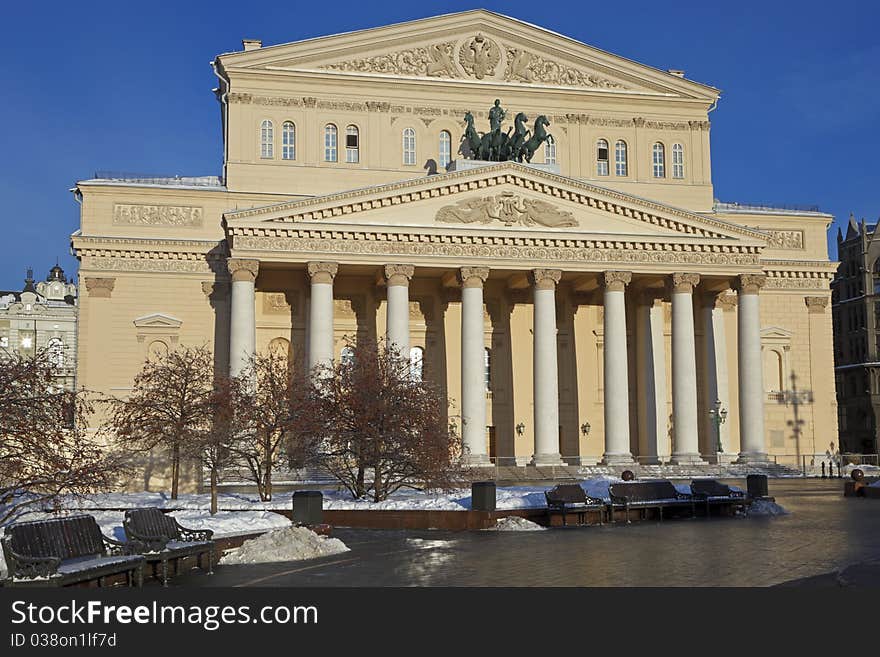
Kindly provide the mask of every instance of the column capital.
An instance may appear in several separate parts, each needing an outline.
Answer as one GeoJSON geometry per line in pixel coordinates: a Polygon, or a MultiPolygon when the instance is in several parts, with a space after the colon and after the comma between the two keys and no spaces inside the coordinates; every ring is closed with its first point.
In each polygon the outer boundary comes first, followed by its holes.
{"type": "Polygon", "coordinates": [[[411,278],[413,277],[415,269],[413,265],[405,264],[387,264],[384,268],[384,275],[387,285],[392,286],[408,286],[411,278]]]}
{"type": "Polygon", "coordinates": [[[85,277],[84,280],[89,296],[97,298],[110,298],[115,285],[115,277],[85,277]]]}
{"type": "Polygon", "coordinates": [[[699,284],[700,278],[699,274],[687,272],[680,272],[671,274],[671,291],[678,293],[693,293],[694,288],[699,284]]]}
{"type": "Polygon", "coordinates": [[[252,282],[256,279],[259,269],[259,260],[251,259],[229,258],[227,261],[227,267],[233,281],[241,281],[252,282]]]}
{"type": "Polygon", "coordinates": [[[738,277],[737,287],[740,294],[758,294],[760,288],[764,286],[767,278],[766,274],[743,274],[738,277]]]}
{"type": "Polygon", "coordinates": [[[463,267],[458,270],[458,280],[462,288],[482,288],[488,277],[490,271],[488,267],[463,267]]]}
{"type": "Polygon", "coordinates": [[[713,307],[725,311],[731,311],[737,306],[737,296],[727,291],[725,291],[716,295],[713,302],[713,307]]]}
{"type": "Polygon", "coordinates": [[[562,273],[561,270],[547,269],[535,269],[530,272],[530,277],[536,290],[555,290],[556,285],[560,282],[562,273]]]}
{"type": "Polygon", "coordinates": [[[307,265],[307,271],[312,283],[332,284],[338,270],[338,264],[334,262],[309,262],[307,265]]]}
{"type": "Polygon", "coordinates": [[[829,297],[825,296],[806,296],[804,300],[809,313],[824,313],[829,303],[829,297]]]}
{"type": "Polygon", "coordinates": [[[628,271],[606,271],[603,275],[603,282],[606,290],[613,291],[624,291],[626,286],[632,281],[632,273],[628,271]]]}

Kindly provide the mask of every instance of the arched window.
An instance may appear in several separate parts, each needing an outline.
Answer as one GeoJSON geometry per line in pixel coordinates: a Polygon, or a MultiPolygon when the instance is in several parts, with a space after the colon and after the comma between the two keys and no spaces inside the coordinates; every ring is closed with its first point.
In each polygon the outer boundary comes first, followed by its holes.
{"type": "Polygon", "coordinates": [[[60,338],[52,338],[47,342],[48,360],[52,367],[60,369],[64,367],[64,348],[63,343],[60,338]]]}
{"type": "Polygon", "coordinates": [[[343,366],[348,367],[352,366],[354,362],[355,356],[355,350],[351,347],[347,346],[342,348],[340,355],[340,362],[343,366]]]}
{"type": "Polygon", "coordinates": [[[609,176],[609,151],[608,142],[604,139],[598,139],[596,147],[597,176],[609,176]]]}
{"type": "Polygon", "coordinates": [[[289,121],[284,121],[282,128],[282,159],[287,160],[295,160],[295,126],[293,122],[289,121]]]}
{"type": "Polygon", "coordinates": [[[488,348],[484,348],[484,376],[485,388],[488,392],[491,388],[491,350],[488,348]]]}
{"type": "Polygon", "coordinates": [[[627,146],[626,142],[622,140],[618,140],[615,145],[615,174],[618,176],[628,176],[627,150],[627,146]]]}
{"type": "Polygon", "coordinates": [[[673,145],[672,152],[672,174],[673,178],[678,179],[684,178],[684,161],[683,148],[682,144],[677,143],[673,145]]]}
{"type": "Polygon", "coordinates": [[[764,379],[765,387],[767,392],[783,392],[783,358],[781,353],[774,349],[764,349],[764,379]]]}
{"type": "Polygon", "coordinates": [[[656,178],[665,178],[665,148],[663,144],[658,142],[653,145],[652,153],[653,175],[656,178]]]}
{"type": "Polygon", "coordinates": [[[421,382],[423,379],[424,357],[424,350],[420,347],[412,347],[410,350],[410,377],[413,382],[421,382]]]}
{"type": "Polygon", "coordinates": [[[416,165],[416,136],[414,128],[407,128],[403,130],[402,137],[403,163],[405,165],[416,165]]]}
{"type": "Polygon", "coordinates": [[[272,121],[268,120],[262,120],[260,131],[261,153],[261,158],[266,159],[270,159],[274,158],[274,127],[272,121]]]}
{"type": "Polygon", "coordinates": [[[439,145],[438,168],[445,169],[451,161],[451,152],[452,138],[450,132],[444,130],[440,132],[439,141],[439,145]]]}
{"type": "Polygon", "coordinates": [[[880,257],[874,262],[873,273],[873,278],[874,294],[880,294],[880,257]]]}
{"type": "Polygon", "coordinates": [[[169,351],[168,345],[164,342],[160,340],[156,340],[151,342],[148,348],[148,357],[151,359],[163,359],[168,355],[169,351]]]}
{"type": "Polygon", "coordinates": [[[544,164],[557,164],[556,145],[551,136],[545,143],[544,146],[544,164]]]}
{"type": "Polygon", "coordinates": [[[329,162],[337,162],[337,127],[332,124],[326,124],[324,131],[324,146],[325,150],[324,157],[324,161],[329,162]]]}
{"type": "Polygon", "coordinates": [[[346,163],[359,163],[359,130],[357,126],[353,125],[349,125],[346,129],[346,163]]]}

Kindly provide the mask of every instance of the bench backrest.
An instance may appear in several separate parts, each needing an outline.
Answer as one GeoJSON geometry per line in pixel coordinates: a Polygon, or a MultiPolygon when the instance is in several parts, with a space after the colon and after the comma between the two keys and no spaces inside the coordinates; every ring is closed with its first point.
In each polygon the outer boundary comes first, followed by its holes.
{"type": "Polygon", "coordinates": [[[548,504],[583,503],[587,503],[589,500],[585,492],[581,486],[577,484],[559,484],[550,490],[546,491],[545,495],[548,504]]]}
{"type": "Polygon", "coordinates": [[[12,551],[24,556],[41,557],[56,557],[62,560],[86,556],[106,554],[100,528],[93,516],[85,515],[76,515],[62,518],[21,522],[10,525],[5,528],[5,533],[10,539],[12,551]]]}
{"type": "Polygon", "coordinates": [[[631,502],[647,502],[656,500],[675,499],[678,495],[678,491],[670,481],[662,480],[655,481],[647,481],[616,483],[609,485],[609,492],[613,500],[626,498],[631,502]]]}
{"type": "Polygon", "coordinates": [[[705,495],[711,497],[717,497],[728,496],[732,493],[729,486],[713,479],[694,479],[691,483],[691,489],[693,494],[700,495],[705,495]]]}
{"type": "Polygon", "coordinates": [[[148,508],[130,509],[125,512],[125,519],[135,532],[141,535],[152,536],[165,536],[172,540],[179,539],[179,531],[176,523],[173,518],[169,517],[158,508],[152,507],[148,508]]]}

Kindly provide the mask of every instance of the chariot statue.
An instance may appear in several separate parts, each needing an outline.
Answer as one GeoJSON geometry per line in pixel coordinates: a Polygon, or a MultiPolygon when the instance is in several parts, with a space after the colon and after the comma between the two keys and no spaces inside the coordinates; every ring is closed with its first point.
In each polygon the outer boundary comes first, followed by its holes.
{"type": "Polygon", "coordinates": [[[469,111],[464,116],[466,126],[461,145],[460,152],[469,159],[498,162],[503,161],[530,162],[535,153],[542,144],[548,140],[552,142],[552,136],[545,130],[551,123],[545,115],[538,115],[531,130],[527,128],[528,116],[521,111],[514,116],[514,126],[502,132],[502,123],[507,114],[501,105],[500,99],[496,99],[493,106],[488,113],[490,128],[489,132],[481,133],[476,130],[473,114],[469,111]]]}

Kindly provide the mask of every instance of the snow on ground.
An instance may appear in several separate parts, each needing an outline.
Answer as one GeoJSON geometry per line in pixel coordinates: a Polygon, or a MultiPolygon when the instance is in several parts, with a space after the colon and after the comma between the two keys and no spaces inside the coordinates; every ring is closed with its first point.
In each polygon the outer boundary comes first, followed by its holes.
{"type": "Polygon", "coordinates": [[[289,519],[277,513],[270,511],[220,511],[212,516],[204,511],[192,510],[182,510],[169,513],[182,525],[191,529],[212,529],[215,538],[225,537],[262,532],[288,527],[292,524],[289,519]]]}
{"type": "Polygon", "coordinates": [[[498,519],[493,527],[487,528],[486,531],[541,531],[546,530],[546,528],[527,519],[515,516],[510,516],[498,519]]]}
{"type": "Polygon", "coordinates": [[[788,515],[788,512],[780,505],[772,501],[763,499],[757,499],[748,507],[744,513],[745,516],[753,517],[766,516],[775,516],[788,515]]]}
{"type": "Polygon", "coordinates": [[[223,565],[295,561],[309,559],[341,553],[350,550],[340,539],[319,535],[305,527],[290,527],[274,530],[244,542],[240,548],[231,551],[220,560],[223,565]]]}

